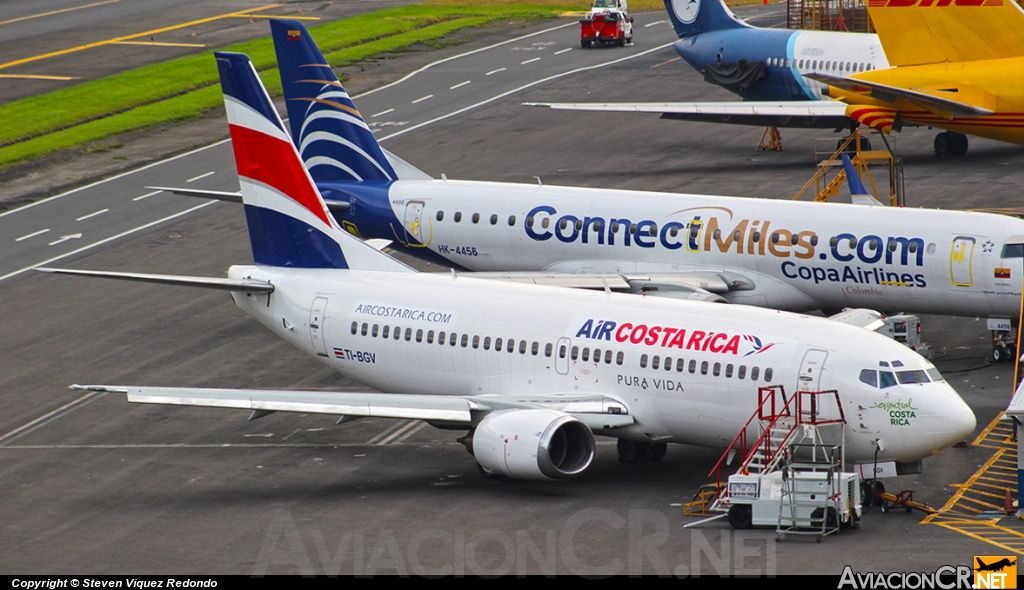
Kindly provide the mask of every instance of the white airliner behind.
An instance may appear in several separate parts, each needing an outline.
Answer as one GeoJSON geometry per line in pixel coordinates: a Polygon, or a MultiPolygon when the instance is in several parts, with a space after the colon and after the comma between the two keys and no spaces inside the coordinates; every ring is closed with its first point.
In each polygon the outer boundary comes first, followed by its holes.
{"type": "Polygon", "coordinates": [[[853,462],[914,463],[963,439],[976,427],[972,411],[929,362],[905,347],[868,330],[815,318],[756,308],[502,283],[453,274],[420,274],[340,230],[307,173],[249,59],[241,54],[217,53],[219,67],[255,264],[230,267],[227,280],[79,271],[64,272],[229,290],[237,306],[279,336],[341,373],[388,393],[362,393],[191,389],[124,386],[84,386],[89,388],[127,392],[129,401],[168,404],[414,419],[470,431],[464,440],[485,472],[534,479],[559,479],[581,474],[595,457],[594,433],[637,442],[660,455],[666,442],[724,447],[755,411],[758,387],[775,383],[792,390],[838,389],[848,419],[846,459],[853,462]]]}

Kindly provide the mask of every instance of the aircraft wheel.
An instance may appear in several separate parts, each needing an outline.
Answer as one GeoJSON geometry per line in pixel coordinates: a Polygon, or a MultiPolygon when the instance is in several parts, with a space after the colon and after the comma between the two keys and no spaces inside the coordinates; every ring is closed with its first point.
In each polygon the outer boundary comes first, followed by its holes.
{"type": "Polygon", "coordinates": [[[744,530],[752,527],[752,515],[751,506],[744,504],[738,504],[731,507],[728,513],[728,521],[731,527],[738,530],[744,530]]]}
{"type": "Polygon", "coordinates": [[[968,139],[966,135],[954,132],[942,132],[936,135],[933,145],[937,156],[953,156],[964,155],[968,150],[968,139]]]}
{"type": "Polygon", "coordinates": [[[969,144],[967,135],[961,133],[949,132],[949,134],[952,138],[952,149],[953,147],[952,155],[962,156],[966,154],[968,150],[968,144],[969,144]]]}
{"type": "Polygon", "coordinates": [[[651,448],[650,461],[655,462],[659,461],[664,458],[667,452],[667,443],[651,443],[651,448]]]}
{"type": "Polygon", "coordinates": [[[651,449],[651,444],[620,438],[617,443],[617,449],[620,462],[630,464],[638,463],[645,460],[650,457],[651,449]]]}
{"type": "Polygon", "coordinates": [[[943,156],[950,155],[950,143],[949,134],[946,132],[941,132],[936,135],[933,142],[934,151],[936,156],[943,156]]]}
{"type": "Polygon", "coordinates": [[[991,357],[994,363],[1001,363],[1005,361],[1009,356],[1005,346],[1001,345],[996,345],[992,350],[991,357]]]}

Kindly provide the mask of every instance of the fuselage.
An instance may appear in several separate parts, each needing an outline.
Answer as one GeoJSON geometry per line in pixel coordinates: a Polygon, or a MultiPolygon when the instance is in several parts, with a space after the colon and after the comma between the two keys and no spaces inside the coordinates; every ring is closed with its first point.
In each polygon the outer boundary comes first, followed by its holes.
{"type": "Polygon", "coordinates": [[[1024,244],[1024,221],[1005,216],[981,213],[631,191],[460,181],[399,181],[392,183],[334,183],[326,191],[332,198],[351,202],[351,209],[339,217],[343,226],[363,237],[391,239],[395,247],[417,256],[474,271],[538,271],[584,273],[684,273],[724,270],[747,277],[754,287],[723,294],[728,301],[794,311],[864,307],[878,310],[1009,318],[1017,315],[1020,298],[1024,244]]]}
{"type": "Polygon", "coordinates": [[[802,76],[807,73],[824,73],[844,75],[889,67],[877,35],[871,34],[799,30],[795,31],[746,27],[707,32],[683,38],[674,43],[675,50],[696,70],[704,72],[709,64],[723,63],[734,64],[744,60],[749,63],[763,63],[766,67],[764,77],[745,86],[725,86],[746,100],[761,101],[830,100],[820,92],[825,85],[802,76]]]}
{"type": "Polygon", "coordinates": [[[894,102],[883,101],[867,95],[832,88],[828,91],[831,96],[851,104],[880,106],[898,109],[902,120],[907,123],[930,126],[1011,143],[1024,144],[1024,57],[1009,58],[895,67],[884,70],[859,73],[850,77],[932,94],[992,111],[992,114],[976,117],[945,117],[899,98],[894,102]]]}
{"type": "Polygon", "coordinates": [[[916,461],[964,438],[975,426],[974,414],[929,362],[912,351],[874,332],[817,318],[748,308],[500,283],[462,276],[335,270],[311,270],[245,266],[231,268],[229,276],[271,281],[277,288],[271,296],[234,294],[236,304],[284,339],[346,375],[383,391],[467,396],[506,395],[600,394],[619,400],[635,418],[635,424],[606,434],[642,440],[669,441],[715,447],[725,446],[744,425],[756,407],[759,386],[783,385],[787,391],[837,389],[848,421],[846,457],[853,462],[875,460],[875,440],[883,439],[882,461],[916,461]]]}

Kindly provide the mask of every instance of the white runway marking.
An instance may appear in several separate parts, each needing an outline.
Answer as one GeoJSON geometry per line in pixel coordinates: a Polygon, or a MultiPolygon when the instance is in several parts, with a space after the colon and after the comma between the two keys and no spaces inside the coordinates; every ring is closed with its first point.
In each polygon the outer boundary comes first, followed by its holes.
{"type": "Polygon", "coordinates": [[[194,177],[185,182],[190,183],[195,181],[212,175],[215,174],[215,171],[210,171],[210,172],[194,177]]]}
{"type": "Polygon", "coordinates": [[[489,76],[493,74],[501,72],[506,70],[508,68],[503,67],[498,69],[497,69],[486,73],[485,76],[489,76]]]}
{"type": "Polygon", "coordinates": [[[76,221],[82,221],[100,215],[109,211],[109,208],[103,209],[84,216],[77,218],[76,221]]]}
{"type": "MultiPolygon", "coordinates": [[[[380,446],[384,446],[393,441],[398,437],[407,433],[411,429],[421,423],[418,421],[410,421],[406,426],[400,429],[392,434],[386,438],[377,443],[379,447],[380,446]]],[[[410,431],[409,435],[413,434],[410,431]]]]}
{"type": "Polygon", "coordinates": [[[450,87],[450,91],[466,85],[470,84],[471,81],[466,80],[468,81],[465,81],[450,87]]]}
{"type": "Polygon", "coordinates": [[[425,96],[415,100],[410,103],[412,104],[416,104],[420,102],[422,102],[431,98],[435,95],[431,94],[426,96],[425,96]]]}
{"type": "Polygon", "coordinates": [[[147,198],[162,192],[164,191],[157,190],[159,191],[155,191],[133,198],[133,201],[139,201],[147,198]]]}
{"type": "Polygon", "coordinates": [[[389,435],[396,430],[411,423],[411,421],[401,420],[390,427],[369,440],[366,444],[374,445],[378,443],[380,440],[389,435]]]}
{"type": "Polygon", "coordinates": [[[391,108],[386,110],[372,115],[371,118],[375,118],[392,112],[396,109],[392,108],[391,108]]]}
{"type": "Polygon", "coordinates": [[[521,62],[521,65],[523,65],[537,61],[541,59],[542,58],[539,57],[531,59],[521,62]]]}
{"type": "Polygon", "coordinates": [[[571,51],[572,51],[572,48],[568,48],[561,50],[554,53],[554,55],[557,55],[571,51]]]}
{"type": "Polygon", "coordinates": [[[14,241],[18,242],[46,233],[50,231],[50,229],[43,229],[18,238],[14,241]]]}
{"type": "Polygon", "coordinates": [[[49,243],[48,245],[51,246],[57,245],[72,239],[80,239],[83,234],[79,233],[68,235],[63,236],[57,240],[49,243]]]}
{"type": "Polygon", "coordinates": [[[0,436],[0,447],[6,446],[9,442],[28,434],[45,425],[106,395],[108,392],[100,392],[92,391],[63,406],[44,415],[12,431],[0,436]]]}
{"type": "Polygon", "coordinates": [[[662,21],[657,21],[644,25],[645,29],[646,28],[660,24],[667,23],[670,21],[666,20],[660,20],[662,21]]]}

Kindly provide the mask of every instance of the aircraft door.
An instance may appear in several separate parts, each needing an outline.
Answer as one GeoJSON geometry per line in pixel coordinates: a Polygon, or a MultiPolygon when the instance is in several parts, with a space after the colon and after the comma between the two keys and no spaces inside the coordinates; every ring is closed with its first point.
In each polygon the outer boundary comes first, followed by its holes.
{"type": "Polygon", "coordinates": [[[962,236],[958,236],[952,241],[950,261],[950,275],[953,286],[962,287],[971,287],[973,284],[972,263],[976,240],[972,237],[962,236]]]}
{"type": "Polygon", "coordinates": [[[567,375],[569,371],[569,358],[570,338],[560,338],[556,344],[555,349],[555,368],[557,373],[563,375],[567,375]]]}
{"type": "Polygon", "coordinates": [[[806,352],[802,361],[798,378],[797,391],[820,391],[820,377],[824,367],[824,363],[828,355],[828,351],[817,349],[811,349],[806,352]]]}
{"type": "Polygon", "coordinates": [[[324,323],[326,308],[328,301],[325,297],[316,297],[313,301],[310,311],[309,324],[310,337],[314,348],[317,354],[324,357],[328,356],[326,344],[324,338],[324,323]]]}
{"type": "Polygon", "coordinates": [[[407,243],[412,243],[425,244],[423,226],[424,201],[411,201],[407,203],[404,219],[405,239],[407,243]]]}

